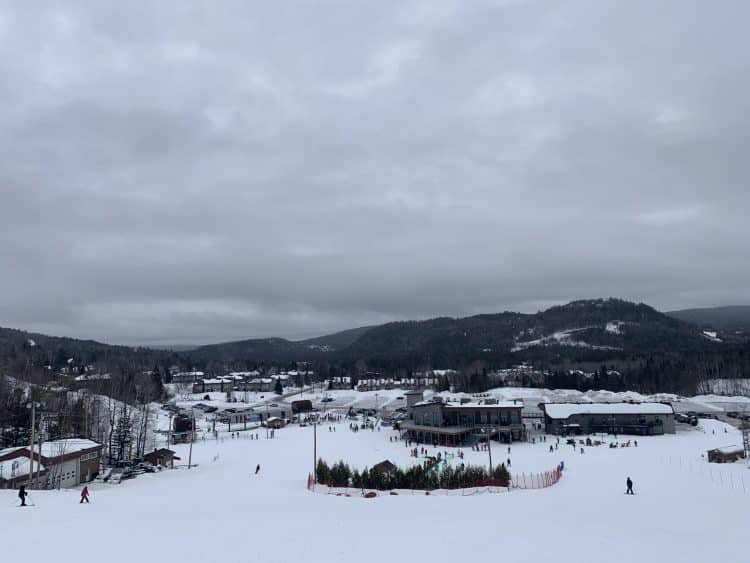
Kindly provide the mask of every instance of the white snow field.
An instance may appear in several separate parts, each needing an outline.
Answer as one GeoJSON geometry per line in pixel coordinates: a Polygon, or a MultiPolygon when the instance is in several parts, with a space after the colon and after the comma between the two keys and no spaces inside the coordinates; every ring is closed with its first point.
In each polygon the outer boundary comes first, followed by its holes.
{"type": "MultiPolygon", "coordinates": [[[[493,444],[493,463],[512,458],[512,473],[545,471],[564,461],[564,478],[552,488],[466,496],[385,495],[372,499],[311,493],[305,487],[313,462],[313,426],[277,429],[275,439],[265,439],[265,429],[258,429],[260,440],[234,439],[198,441],[193,448],[194,469],[181,468],[143,475],[118,485],[91,484],[91,505],[79,505],[79,490],[31,492],[32,508],[17,508],[16,491],[0,490],[0,519],[5,559],[66,562],[91,557],[109,562],[131,562],[141,559],[184,562],[243,562],[344,561],[348,562],[496,560],[514,562],[692,562],[745,560],[750,512],[750,473],[746,464],[708,464],[701,456],[707,449],[741,443],[740,432],[720,422],[702,419],[698,428],[680,424],[678,434],[638,439],[638,447],[623,448],[585,447],[584,454],[561,441],[558,451],[548,452],[553,436],[544,443],[516,443],[508,456],[506,445],[493,444]],[[627,476],[634,480],[636,496],[624,495],[627,476]],[[252,474],[259,462],[261,474],[252,474]]],[[[351,432],[344,421],[331,433],[326,423],[318,427],[318,455],[330,462],[343,458],[360,469],[386,459],[404,465],[416,462],[403,442],[389,442],[394,430],[351,432]]],[[[486,463],[487,453],[464,449],[466,463],[486,463]]],[[[187,463],[188,446],[179,445],[180,464],[187,463]]]]}

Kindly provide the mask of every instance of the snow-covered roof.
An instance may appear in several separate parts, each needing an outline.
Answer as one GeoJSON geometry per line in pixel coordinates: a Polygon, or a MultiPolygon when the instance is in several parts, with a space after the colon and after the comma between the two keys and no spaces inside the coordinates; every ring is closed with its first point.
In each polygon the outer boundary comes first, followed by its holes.
{"type": "MultiPolygon", "coordinates": [[[[17,457],[3,461],[0,461],[0,479],[9,479],[26,475],[29,473],[29,457],[17,457]]],[[[44,471],[46,467],[35,462],[33,466],[33,472],[39,470],[44,471]]]]}
{"type": "Polygon", "coordinates": [[[713,451],[717,451],[723,454],[728,454],[726,455],[737,453],[744,452],[744,448],[742,446],[738,446],[728,446],[717,448],[713,451]]]}
{"type": "Polygon", "coordinates": [[[72,453],[100,446],[102,445],[91,440],[74,438],[75,439],[65,439],[42,443],[41,448],[41,455],[44,457],[55,457],[72,453]]]}
{"type": "Polygon", "coordinates": [[[523,408],[523,401],[519,400],[513,401],[514,400],[506,401],[499,400],[495,402],[475,401],[460,403],[453,403],[449,402],[445,404],[447,407],[454,408],[523,408]]]}
{"type": "Polygon", "coordinates": [[[598,414],[603,415],[626,414],[674,414],[671,405],[656,402],[642,403],[621,402],[618,403],[544,403],[544,410],[549,417],[555,419],[564,419],[576,414],[598,414]]]}

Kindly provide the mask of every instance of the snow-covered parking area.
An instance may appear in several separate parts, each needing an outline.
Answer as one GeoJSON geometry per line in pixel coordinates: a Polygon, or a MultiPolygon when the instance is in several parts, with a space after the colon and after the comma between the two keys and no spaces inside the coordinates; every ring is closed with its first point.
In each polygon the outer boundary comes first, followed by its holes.
{"type": "MultiPolygon", "coordinates": [[[[354,561],[361,563],[410,560],[441,561],[496,560],[519,562],[694,562],[743,560],[750,513],[750,472],[745,464],[708,464],[701,456],[707,449],[738,443],[740,433],[718,421],[702,420],[698,429],[681,424],[677,435],[638,439],[638,446],[619,448],[568,446],[563,439],[557,450],[549,452],[553,437],[542,443],[520,443],[510,446],[493,443],[493,463],[511,459],[511,473],[545,471],[562,461],[566,466],[561,482],[548,489],[468,496],[383,496],[373,499],[308,493],[305,484],[313,463],[313,427],[291,426],[275,432],[275,439],[266,439],[262,428],[257,441],[246,438],[198,441],[193,448],[193,467],[147,474],[118,485],[91,485],[91,505],[79,505],[77,490],[30,493],[35,508],[16,508],[16,491],[0,491],[0,523],[7,557],[24,555],[34,561],[74,561],[85,554],[111,562],[129,562],[142,558],[184,562],[225,561],[229,562],[354,561]],[[634,480],[636,496],[624,495],[627,476],[634,480]],[[253,475],[257,464],[262,465],[259,475],[253,475]]],[[[318,455],[330,462],[343,459],[359,469],[387,459],[404,466],[416,462],[404,443],[389,440],[397,434],[389,428],[351,432],[347,420],[331,431],[327,423],[317,427],[318,455]]],[[[464,449],[464,463],[487,463],[487,452],[464,449]]],[[[184,464],[188,458],[188,445],[176,446],[184,464]]]]}

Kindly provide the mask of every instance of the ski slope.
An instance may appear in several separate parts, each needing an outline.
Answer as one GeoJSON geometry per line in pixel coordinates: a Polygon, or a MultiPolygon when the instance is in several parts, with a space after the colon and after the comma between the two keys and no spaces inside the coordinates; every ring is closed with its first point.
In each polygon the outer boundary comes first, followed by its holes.
{"type": "MultiPolygon", "coordinates": [[[[141,558],[186,562],[226,561],[231,562],[355,561],[362,563],[409,560],[432,561],[463,561],[488,558],[516,562],[690,562],[741,561],[750,513],[750,473],[746,465],[709,465],[700,456],[706,449],[738,443],[740,433],[718,421],[702,420],[698,428],[681,425],[677,435],[638,439],[638,447],[611,449],[606,446],[579,448],[562,444],[550,454],[551,436],[546,443],[517,443],[508,455],[506,445],[493,444],[493,460],[496,464],[510,456],[512,473],[543,471],[563,461],[566,469],[560,483],[549,489],[469,496],[383,496],[373,499],[339,497],[308,492],[304,483],[313,463],[313,427],[289,427],[275,432],[276,439],[265,439],[265,430],[258,430],[260,440],[234,439],[200,441],[193,447],[193,462],[199,466],[144,475],[119,485],[91,484],[91,505],[79,505],[79,490],[30,492],[35,508],[16,508],[16,491],[0,491],[0,522],[6,554],[20,556],[27,545],[30,561],[73,561],[85,554],[111,562],[132,562],[141,558]],[[625,496],[625,478],[634,480],[636,496],[625,496]],[[252,475],[259,462],[261,474],[252,475]]],[[[331,462],[343,458],[360,468],[388,459],[403,466],[414,462],[403,442],[390,442],[391,428],[353,433],[343,421],[330,433],[327,424],[318,427],[318,455],[331,462]]],[[[487,453],[464,449],[466,463],[486,463],[487,453]]],[[[188,446],[177,446],[183,464],[188,458],[188,446]]]]}

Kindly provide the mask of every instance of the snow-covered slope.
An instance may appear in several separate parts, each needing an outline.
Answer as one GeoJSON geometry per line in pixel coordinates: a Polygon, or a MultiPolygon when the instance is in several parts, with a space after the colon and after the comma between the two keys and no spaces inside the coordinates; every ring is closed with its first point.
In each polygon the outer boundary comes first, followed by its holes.
{"type": "MultiPolygon", "coordinates": [[[[17,509],[15,491],[0,491],[0,523],[8,555],[28,545],[31,561],[75,561],[85,552],[99,554],[111,563],[130,562],[138,558],[186,562],[224,561],[357,561],[363,563],[397,560],[460,561],[471,559],[499,559],[517,562],[679,562],[736,561],[745,545],[750,472],[741,465],[708,465],[700,455],[709,448],[736,444],[739,434],[716,421],[702,421],[698,429],[681,430],[677,435],[638,439],[638,447],[611,449],[606,446],[580,448],[563,445],[550,454],[551,436],[546,442],[528,443],[493,447],[494,463],[512,458],[512,473],[543,471],[563,461],[566,467],[562,481],[550,489],[469,496],[385,496],[370,500],[312,494],[304,488],[313,460],[313,427],[277,430],[275,439],[233,439],[198,442],[192,451],[196,468],[161,472],[117,485],[91,485],[91,505],[78,505],[78,491],[31,492],[36,508],[17,509]],[[628,475],[635,481],[635,497],[623,495],[628,475]],[[259,476],[252,475],[256,464],[262,465],[259,476]]],[[[348,423],[340,423],[332,433],[326,424],[318,427],[318,455],[332,462],[341,458],[360,468],[387,459],[402,465],[416,462],[403,442],[391,442],[392,430],[349,432],[348,423]]],[[[487,453],[465,450],[465,463],[486,463],[487,453]]],[[[183,464],[188,458],[188,446],[177,446],[183,464]]]]}

